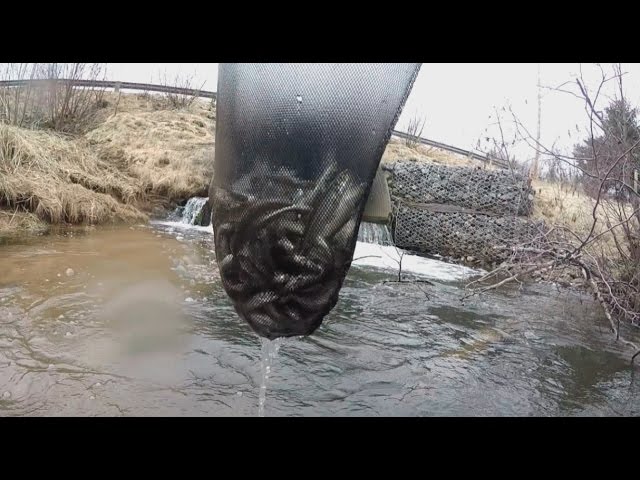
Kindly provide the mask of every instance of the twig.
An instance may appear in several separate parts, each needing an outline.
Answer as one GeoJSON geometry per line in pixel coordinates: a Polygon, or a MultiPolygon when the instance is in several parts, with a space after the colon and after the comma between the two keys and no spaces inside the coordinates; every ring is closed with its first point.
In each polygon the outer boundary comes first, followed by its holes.
{"type": "MultiPolygon", "coordinates": [[[[468,284],[466,288],[474,287],[464,298],[496,288],[531,274],[553,271],[560,273],[568,267],[580,268],[586,286],[590,289],[601,306],[617,342],[634,348],[632,363],[640,353],[640,348],[621,336],[622,320],[628,320],[634,324],[640,317],[638,310],[640,279],[640,194],[628,184],[638,160],[640,128],[635,125],[635,110],[627,106],[622,85],[622,69],[618,65],[613,76],[608,76],[600,66],[601,81],[591,93],[587,87],[581,68],[579,77],[571,82],[579,89],[579,95],[562,88],[570,83],[561,84],[556,90],[566,92],[582,100],[589,120],[589,137],[587,143],[575,147],[573,156],[563,155],[542,145],[538,136],[533,136],[510,109],[518,135],[538,153],[549,155],[559,165],[567,166],[574,175],[574,183],[581,181],[590,188],[589,194],[596,200],[590,208],[590,222],[585,235],[564,225],[555,226],[549,232],[533,235],[531,240],[518,245],[502,245],[494,247],[510,259],[482,277],[468,284]],[[614,103],[606,109],[606,115],[598,110],[598,102],[604,95],[604,85],[614,79],[618,80],[619,99],[609,99],[614,103]],[[609,201],[606,194],[613,187],[616,196],[615,204],[609,201]],[[604,241],[608,234],[613,238],[614,247],[604,241]],[[492,281],[492,285],[479,287],[480,282],[492,281]]],[[[500,129],[501,145],[505,145],[504,132],[500,129]]]]}
{"type": "Polygon", "coordinates": [[[122,94],[121,90],[119,89],[118,93],[118,97],[116,103],[113,116],[114,117],[117,115],[119,103],[121,98],[121,94],[122,94]]]}
{"type": "MultiPolygon", "coordinates": [[[[474,290],[470,293],[463,296],[461,299],[464,300],[472,296],[492,290],[498,288],[503,285],[510,282],[514,281],[518,281],[518,276],[525,276],[535,272],[542,273],[547,270],[553,267],[557,260],[553,260],[541,265],[536,265],[530,268],[506,278],[499,282],[482,288],[478,290],[474,290]]],[[[476,281],[470,283],[476,283],[476,281]]]]}
{"type": "Polygon", "coordinates": [[[352,262],[356,262],[355,261],[367,258],[381,258],[383,257],[372,255],[366,255],[368,256],[364,256],[356,258],[353,259],[352,262]]]}
{"type": "Polygon", "coordinates": [[[16,208],[8,224],[8,227],[10,227],[17,213],[19,207],[16,207],[16,208]]]}

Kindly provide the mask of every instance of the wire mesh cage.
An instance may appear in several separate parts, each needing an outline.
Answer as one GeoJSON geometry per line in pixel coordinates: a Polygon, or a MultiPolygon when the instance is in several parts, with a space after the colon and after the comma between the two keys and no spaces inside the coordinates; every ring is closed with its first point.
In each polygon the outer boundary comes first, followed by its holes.
{"type": "Polygon", "coordinates": [[[471,167],[451,166],[400,161],[390,170],[389,185],[394,205],[393,233],[395,244],[399,247],[424,253],[458,258],[471,256],[481,261],[496,261],[505,256],[505,250],[498,247],[526,243],[537,236],[545,224],[523,217],[532,213],[534,193],[529,181],[521,175],[507,170],[487,170],[471,167]]]}

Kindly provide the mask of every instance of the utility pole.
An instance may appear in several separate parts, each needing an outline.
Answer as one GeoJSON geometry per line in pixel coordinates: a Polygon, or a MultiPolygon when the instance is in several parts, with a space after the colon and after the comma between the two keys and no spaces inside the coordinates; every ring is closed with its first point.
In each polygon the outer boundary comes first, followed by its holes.
{"type": "Polygon", "coordinates": [[[541,95],[540,72],[540,64],[538,64],[537,87],[537,100],[538,98],[537,106],[538,110],[537,123],[536,146],[536,150],[530,175],[532,180],[537,180],[539,175],[539,145],[541,134],[541,95]]]}

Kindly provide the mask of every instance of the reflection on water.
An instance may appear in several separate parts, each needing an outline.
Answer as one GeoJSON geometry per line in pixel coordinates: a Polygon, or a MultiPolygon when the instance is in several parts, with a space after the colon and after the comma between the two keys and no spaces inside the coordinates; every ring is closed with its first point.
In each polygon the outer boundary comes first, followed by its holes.
{"type": "MultiPolygon", "coordinates": [[[[261,380],[261,342],[237,316],[220,283],[212,249],[212,234],[205,229],[156,225],[80,231],[0,246],[0,415],[257,415],[261,380]]],[[[314,337],[285,340],[270,371],[265,415],[358,415],[426,416],[432,415],[640,415],[640,386],[590,300],[548,287],[529,287],[521,294],[509,289],[461,302],[461,287],[468,273],[442,264],[408,260],[435,285],[383,284],[395,276],[388,266],[370,259],[352,267],[337,306],[314,337]]],[[[360,245],[360,251],[369,253],[373,247],[360,245]]]]}

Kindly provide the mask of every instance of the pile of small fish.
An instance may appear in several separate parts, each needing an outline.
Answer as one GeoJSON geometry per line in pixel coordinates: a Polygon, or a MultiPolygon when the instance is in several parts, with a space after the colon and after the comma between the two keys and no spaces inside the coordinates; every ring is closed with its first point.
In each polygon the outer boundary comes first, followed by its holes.
{"type": "Polygon", "coordinates": [[[216,187],[213,192],[215,247],[223,285],[239,313],[259,335],[270,339],[311,334],[321,323],[325,315],[335,306],[342,283],[350,265],[357,238],[358,225],[367,184],[358,182],[348,170],[340,170],[335,162],[331,162],[316,181],[301,180],[292,172],[284,169],[267,175],[262,171],[253,171],[238,179],[230,190],[216,187]]]}

